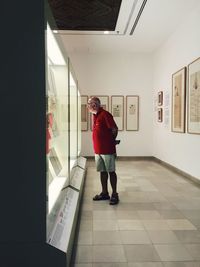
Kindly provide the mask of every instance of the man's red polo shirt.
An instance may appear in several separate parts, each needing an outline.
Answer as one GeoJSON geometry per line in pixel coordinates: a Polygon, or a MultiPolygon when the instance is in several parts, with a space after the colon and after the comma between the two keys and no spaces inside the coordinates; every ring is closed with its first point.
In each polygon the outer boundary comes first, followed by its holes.
{"type": "Polygon", "coordinates": [[[115,154],[116,152],[115,141],[113,137],[112,130],[110,129],[114,128],[118,128],[114,120],[112,115],[107,111],[102,108],[101,107],[97,114],[93,114],[93,145],[95,154],[115,154]]]}

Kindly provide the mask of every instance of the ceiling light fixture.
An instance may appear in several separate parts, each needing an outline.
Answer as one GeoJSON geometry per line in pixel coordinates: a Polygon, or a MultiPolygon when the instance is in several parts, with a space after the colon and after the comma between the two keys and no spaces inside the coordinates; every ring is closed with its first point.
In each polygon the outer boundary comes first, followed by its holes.
{"type": "Polygon", "coordinates": [[[109,34],[109,31],[104,31],[104,34],[109,34]]]}
{"type": "Polygon", "coordinates": [[[146,4],[147,0],[144,0],[141,6],[137,16],[134,23],[132,28],[130,32],[130,35],[133,35],[133,33],[137,25],[141,15],[146,4]]]}

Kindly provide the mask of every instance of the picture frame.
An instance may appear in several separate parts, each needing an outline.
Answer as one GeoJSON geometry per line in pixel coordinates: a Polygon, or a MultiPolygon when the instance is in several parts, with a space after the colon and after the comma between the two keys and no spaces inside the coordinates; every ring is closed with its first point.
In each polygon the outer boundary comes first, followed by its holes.
{"type": "Polygon", "coordinates": [[[62,169],[62,166],[58,157],[55,149],[53,148],[51,148],[49,154],[49,159],[51,163],[53,168],[56,175],[57,177],[62,169]]]}
{"type": "Polygon", "coordinates": [[[188,90],[187,115],[187,132],[191,134],[200,134],[200,57],[199,57],[188,65],[188,90]]]}
{"type": "Polygon", "coordinates": [[[124,96],[122,95],[112,95],[111,98],[111,114],[112,114],[115,121],[118,127],[119,132],[124,130],[124,96]]]}
{"type": "Polygon", "coordinates": [[[184,133],[185,131],[185,120],[186,100],[186,67],[183,67],[172,75],[172,108],[171,131],[174,132],[184,133]]]}
{"type": "Polygon", "coordinates": [[[162,106],[163,104],[163,91],[159,91],[158,94],[158,106],[162,106]]]}
{"type": "MultiPolygon", "coordinates": [[[[109,96],[105,95],[95,95],[96,97],[100,99],[101,105],[102,108],[103,106],[103,109],[109,111],[109,96]]],[[[92,115],[90,112],[90,129],[92,132],[93,126],[92,115]]],[[[92,97],[94,96],[90,96],[90,98],[92,97]]]]}
{"type": "Polygon", "coordinates": [[[87,106],[88,100],[88,96],[86,95],[81,95],[81,131],[88,131],[88,110],[87,106]]]}
{"type": "Polygon", "coordinates": [[[126,131],[138,131],[139,129],[139,96],[137,95],[127,95],[126,98],[126,131]]]}
{"type": "Polygon", "coordinates": [[[162,122],[163,120],[163,109],[162,108],[158,108],[158,122],[162,122]]]}

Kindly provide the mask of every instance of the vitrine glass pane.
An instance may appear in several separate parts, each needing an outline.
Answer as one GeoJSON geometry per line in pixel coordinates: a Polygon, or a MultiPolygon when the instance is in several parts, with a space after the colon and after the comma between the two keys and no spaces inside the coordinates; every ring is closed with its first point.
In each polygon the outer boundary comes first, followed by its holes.
{"type": "Polygon", "coordinates": [[[78,152],[78,109],[77,89],[77,83],[71,65],[70,66],[70,169],[72,169],[76,164],[78,152]]]}
{"type": "Polygon", "coordinates": [[[47,169],[47,181],[48,203],[48,211],[50,212],[64,184],[69,183],[67,179],[68,179],[68,141],[69,130],[68,123],[68,108],[69,104],[68,87],[68,64],[64,58],[59,48],[56,38],[48,25],[47,30],[47,35],[46,37],[47,47],[46,82],[46,123],[46,147],[47,169]]]}
{"type": "Polygon", "coordinates": [[[81,149],[81,98],[79,90],[78,91],[78,156],[80,155],[81,149]]]}

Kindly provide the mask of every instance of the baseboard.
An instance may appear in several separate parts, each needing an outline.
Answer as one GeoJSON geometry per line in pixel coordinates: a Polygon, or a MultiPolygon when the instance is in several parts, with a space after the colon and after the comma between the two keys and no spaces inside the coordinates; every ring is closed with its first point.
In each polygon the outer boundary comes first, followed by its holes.
{"type": "Polygon", "coordinates": [[[82,156],[84,157],[88,160],[94,160],[94,156],[82,156]]]}
{"type": "Polygon", "coordinates": [[[162,165],[163,165],[172,171],[176,173],[180,174],[190,180],[200,185],[200,180],[197,178],[177,168],[170,164],[155,157],[153,157],[153,160],[162,165]]]}
{"type": "Polygon", "coordinates": [[[154,157],[152,156],[117,156],[117,160],[122,161],[133,161],[146,160],[150,161],[154,160],[154,157]]]}
{"type": "MultiPolygon", "coordinates": [[[[117,156],[117,160],[123,161],[127,161],[140,160],[154,160],[154,157],[152,156],[117,156]]],[[[94,156],[83,156],[88,160],[94,160],[94,156]]]]}
{"type": "MultiPolygon", "coordinates": [[[[153,156],[117,156],[117,161],[138,161],[143,160],[154,161],[166,167],[172,171],[176,173],[180,174],[186,178],[200,185],[200,180],[197,178],[179,169],[168,163],[157,158],[153,156]]],[[[89,161],[94,160],[94,156],[85,156],[89,161]]]]}

